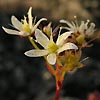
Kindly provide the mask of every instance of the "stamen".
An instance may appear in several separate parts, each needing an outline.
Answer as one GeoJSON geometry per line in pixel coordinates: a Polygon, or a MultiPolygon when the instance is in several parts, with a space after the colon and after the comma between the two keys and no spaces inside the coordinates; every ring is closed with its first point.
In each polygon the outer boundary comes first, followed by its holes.
{"type": "Polygon", "coordinates": [[[77,19],[77,16],[74,16],[74,19],[77,19]]]}
{"type": "Polygon", "coordinates": [[[37,17],[36,15],[34,19],[33,25],[35,25],[37,17]]]}
{"type": "Polygon", "coordinates": [[[74,16],[74,18],[76,26],[76,30],[78,30],[78,25],[77,16],[74,16]]]}
{"type": "Polygon", "coordinates": [[[84,62],[86,60],[90,58],[88,57],[85,58],[79,62],[84,62]]]}
{"type": "Polygon", "coordinates": [[[88,18],[87,20],[88,24],[90,21],[88,18]]]}

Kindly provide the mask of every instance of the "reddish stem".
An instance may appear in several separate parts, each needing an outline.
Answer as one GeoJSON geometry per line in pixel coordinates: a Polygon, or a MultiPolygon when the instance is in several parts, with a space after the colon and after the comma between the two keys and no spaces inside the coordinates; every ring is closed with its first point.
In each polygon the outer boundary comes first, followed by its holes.
{"type": "Polygon", "coordinates": [[[52,75],[55,75],[55,71],[53,67],[53,66],[48,63],[46,63],[46,65],[49,71],[52,75]]]}
{"type": "Polygon", "coordinates": [[[55,100],[59,100],[60,92],[60,91],[62,87],[62,82],[58,81],[56,84],[56,91],[55,100]]]}

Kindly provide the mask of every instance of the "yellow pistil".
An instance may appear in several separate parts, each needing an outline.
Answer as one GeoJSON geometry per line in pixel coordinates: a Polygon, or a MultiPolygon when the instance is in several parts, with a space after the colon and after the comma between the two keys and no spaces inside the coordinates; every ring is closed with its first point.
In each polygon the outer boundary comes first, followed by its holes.
{"type": "Polygon", "coordinates": [[[79,43],[77,44],[81,44],[80,45],[84,43],[85,39],[85,35],[83,34],[79,35],[76,39],[76,41],[79,43]]]}
{"type": "Polygon", "coordinates": [[[26,32],[31,34],[31,30],[28,23],[27,22],[27,21],[25,16],[23,21],[22,19],[23,25],[23,30],[26,32]]]}
{"type": "Polygon", "coordinates": [[[23,28],[25,32],[31,33],[31,31],[28,25],[24,25],[23,28]]]}
{"type": "Polygon", "coordinates": [[[58,48],[56,44],[52,41],[51,41],[48,46],[48,49],[50,53],[56,52],[56,51],[58,48]]]}

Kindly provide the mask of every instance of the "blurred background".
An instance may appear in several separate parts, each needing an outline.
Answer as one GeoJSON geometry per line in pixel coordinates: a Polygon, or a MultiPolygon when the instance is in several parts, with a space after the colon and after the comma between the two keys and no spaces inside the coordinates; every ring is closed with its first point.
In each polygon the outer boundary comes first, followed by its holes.
{"type": "MultiPolygon", "coordinates": [[[[99,32],[100,26],[100,1],[98,0],[0,0],[0,100],[54,100],[55,90],[55,80],[53,76],[49,73],[47,69],[43,58],[31,58],[24,56],[24,52],[33,48],[32,46],[26,38],[21,38],[17,36],[15,36],[9,35],[4,32],[1,27],[4,26],[8,28],[9,28],[9,24],[11,24],[11,20],[10,19],[12,15],[15,15],[19,20],[23,18],[24,15],[27,15],[27,12],[30,6],[34,7],[32,12],[34,17],[37,16],[37,20],[43,17],[47,17],[48,21],[52,21],[53,27],[54,27],[59,24],[59,19],[73,20],[73,16],[77,15],[79,20],[85,20],[89,19],[96,24],[96,32],[100,33],[99,32]]],[[[95,44],[90,48],[85,48],[83,51],[83,57],[81,58],[89,57],[89,59],[85,61],[85,67],[81,69],[79,69],[74,73],[70,74],[68,73],[65,77],[62,90],[60,96],[60,100],[100,100],[100,49],[100,40],[96,40],[92,43],[95,44]],[[92,92],[92,99],[89,98],[89,97],[92,92]],[[93,99],[93,96],[97,98],[99,98],[99,99],[93,99]]],[[[43,24],[45,23],[40,23],[43,24]]]]}

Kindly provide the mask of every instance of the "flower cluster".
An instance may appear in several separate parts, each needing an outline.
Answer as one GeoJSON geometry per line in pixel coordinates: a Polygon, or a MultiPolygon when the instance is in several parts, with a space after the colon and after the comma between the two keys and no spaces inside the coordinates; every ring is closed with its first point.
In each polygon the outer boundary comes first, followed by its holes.
{"type": "Polygon", "coordinates": [[[39,57],[43,56],[46,62],[48,70],[49,70],[52,75],[54,75],[54,76],[56,80],[56,96],[55,100],[58,100],[59,98],[59,93],[62,86],[62,83],[64,79],[64,77],[67,72],[71,72],[75,70],[84,66],[84,65],[80,59],[81,59],[82,53],[82,48],[89,46],[87,39],[87,38],[91,38],[94,32],[95,25],[96,24],[92,23],[91,24],[88,19],[87,22],[81,21],[81,22],[80,26],[77,21],[77,20],[70,22],[69,22],[65,20],[60,20],[60,23],[61,25],[57,27],[57,28],[53,30],[50,23],[46,26],[43,27],[43,29],[39,29],[38,27],[41,22],[41,21],[45,21],[48,19],[44,18],[40,19],[36,24],[35,21],[37,19],[34,19],[34,24],[33,22],[32,11],[32,7],[30,7],[28,13],[28,18],[24,16],[24,18],[21,22],[14,16],[11,17],[11,21],[13,26],[16,30],[12,29],[8,29],[4,27],[2,27],[6,33],[14,35],[18,35],[22,37],[28,37],[29,40],[35,48],[35,49],[30,50],[25,52],[24,54],[27,56],[32,57],[39,57]],[[40,45],[42,49],[39,48],[37,44],[41,44],[40,45]],[[90,25],[88,24],[90,23],[90,25]]]}

